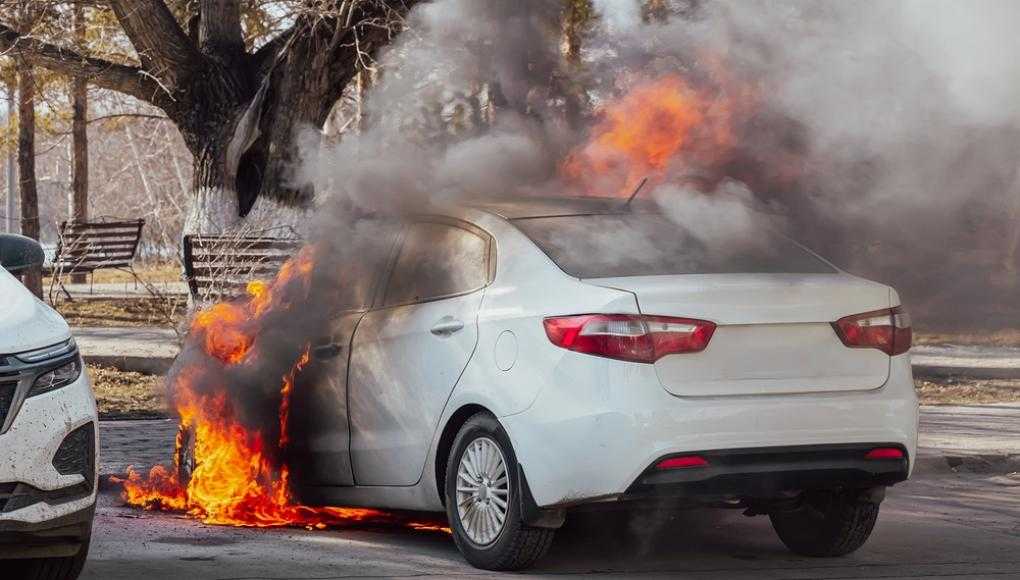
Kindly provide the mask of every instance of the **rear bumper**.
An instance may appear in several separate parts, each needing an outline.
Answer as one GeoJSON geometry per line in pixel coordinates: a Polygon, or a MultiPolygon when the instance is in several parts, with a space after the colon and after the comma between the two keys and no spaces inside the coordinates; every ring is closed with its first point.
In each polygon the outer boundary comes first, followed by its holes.
{"type": "MultiPolygon", "coordinates": [[[[558,507],[625,498],[634,485],[659,458],[675,454],[715,451],[861,444],[865,446],[880,443],[902,447],[907,453],[905,476],[909,476],[916,455],[918,409],[908,355],[891,358],[890,378],[882,388],[858,391],[791,395],[680,397],[669,394],[660,385],[652,366],[597,359],[567,352],[529,410],[501,417],[539,507],[558,507]],[[598,370],[597,376],[590,371],[594,365],[598,370]]],[[[827,475],[853,480],[855,473],[829,469],[827,475]]]]}
{"type": "Polygon", "coordinates": [[[892,485],[908,479],[908,459],[865,459],[866,454],[875,447],[895,447],[907,452],[900,444],[876,443],[866,444],[802,446],[775,448],[732,449],[696,452],[709,463],[704,466],[659,471],[653,464],[628,488],[622,499],[635,499],[669,497],[714,501],[755,498],[775,498],[794,492],[815,489],[828,489],[836,487],[863,488],[892,485]]]}

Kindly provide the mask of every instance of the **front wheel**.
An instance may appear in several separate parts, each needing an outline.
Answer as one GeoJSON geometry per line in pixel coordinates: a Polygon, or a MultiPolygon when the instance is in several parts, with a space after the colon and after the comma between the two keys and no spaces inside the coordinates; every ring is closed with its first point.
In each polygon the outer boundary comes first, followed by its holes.
{"type": "Polygon", "coordinates": [[[14,573],[12,577],[21,580],[77,580],[86,562],[89,549],[89,538],[85,538],[80,549],[74,556],[55,558],[24,560],[12,560],[7,562],[8,570],[14,573]]]}
{"type": "Polygon", "coordinates": [[[177,468],[178,480],[183,488],[187,488],[194,472],[197,466],[197,462],[195,457],[196,451],[196,436],[194,427],[186,427],[183,425],[179,426],[178,443],[175,453],[175,463],[177,468]]]}
{"type": "Polygon", "coordinates": [[[506,432],[495,418],[487,413],[480,413],[471,417],[461,428],[454,442],[446,469],[445,492],[446,509],[456,544],[469,563],[476,567],[487,570],[519,570],[529,567],[549,550],[555,530],[529,526],[522,520],[520,493],[520,485],[516,476],[518,464],[506,432]]]}
{"type": "Polygon", "coordinates": [[[817,557],[832,557],[845,555],[855,551],[866,542],[873,530],[879,513],[879,504],[869,498],[869,494],[858,491],[830,492],[811,492],[804,497],[802,505],[795,510],[770,514],[772,525],[783,543],[793,552],[803,555],[817,557]]]}

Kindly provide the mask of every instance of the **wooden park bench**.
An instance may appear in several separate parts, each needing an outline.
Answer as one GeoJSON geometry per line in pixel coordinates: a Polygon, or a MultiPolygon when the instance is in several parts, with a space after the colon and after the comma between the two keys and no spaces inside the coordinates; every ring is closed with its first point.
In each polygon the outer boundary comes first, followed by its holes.
{"type": "Polygon", "coordinates": [[[223,235],[185,235],[183,248],[185,274],[191,295],[196,302],[208,302],[232,298],[242,294],[248,283],[254,280],[271,278],[287,260],[295,255],[303,244],[301,240],[290,238],[281,238],[265,236],[224,236],[223,235]]]}
{"type": "Polygon", "coordinates": [[[137,283],[138,277],[133,268],[133,263],[139,246],[145,219],[131,220],[65,221],[60,224],[58,245],[52,263],[44,269],[44,274],[50,276],[70,300],[71,296],[63,283],[63,276],[78,274],[88,274],[94,288],[94,271],[102,269],[115,269],[130,273],[137,283]]]}

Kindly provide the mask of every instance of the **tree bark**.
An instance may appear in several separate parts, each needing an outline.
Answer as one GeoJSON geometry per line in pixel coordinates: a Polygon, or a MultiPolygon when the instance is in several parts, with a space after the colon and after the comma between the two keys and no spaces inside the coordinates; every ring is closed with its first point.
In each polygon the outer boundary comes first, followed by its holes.
{"type": "Polygon", "coordinates": [[[182,28],[163,0],[109,0],[110,7],[139,57],[139,67],[115,64],[24,35],[0,23],[0,50],[33,64],[70,75],[79,74],[92,84],[134,96],[161,108],[177,127],[194,158],[194,197],[185,233],[222,232],[236,228],[262,197],[294,206],[306,204],[312,200],[311,190],[292,187],[293,166],[300,162],[299,135],[305,127],[319,128],[366,56],[375,52],[398,32],[402,16],[420,0],[329,0],[318,13],[294,12],[292,28],[250,54],[244,49],[238,0],[197,0],[199,12],[190,36],[182,28]]]}
{"type": "MultiPolygon", "coordinates": [[[[84,222],[88,220],[88,150],[87,127],[87,86],[85,77],[79,74],[74,76],[71,82],[71,95],[73,113],[72,122],[72,187],[70,209],[70,217],[72,221],[84,222]]],[[[80,51],[84,47],[85,36],[84,9],[80,1],[75,3],[73,17],[73,31],[76,43],[80,51]]],[[[80,273],[72,275],[72,282],[81,283],[85,282],[85,275],[80,273]]]]}
{"type": "MultiPolygon", "coordinates": [[[[18,104],[19,108],[18,156],[20,202],[21,206],[21,230],[22,234],[38,241],[40,237],[40,227],[38,198],[35,169],[35,78],[30,64],[21,61],[17,63],[19,90],[18,104]]],[[[23,275],[24,285],[38,297],[42,298],[42,285],[41,270],[32,268],[23,275]]]]}

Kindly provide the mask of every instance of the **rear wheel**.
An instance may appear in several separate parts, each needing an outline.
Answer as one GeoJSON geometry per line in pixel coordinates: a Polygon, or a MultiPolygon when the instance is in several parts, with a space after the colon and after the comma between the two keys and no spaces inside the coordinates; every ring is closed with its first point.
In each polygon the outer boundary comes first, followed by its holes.
{"type": "Polygon", "coordinates": [[[869,498],[869,494],[858,491],[814,492],[806,494],[802,505],[796,510],[772,513],[770,517],[773,527],[784,544],[792,551],[799,554],[816,557],[828,557],[841,556],[855,551],[866,542],[873,530],[879,513],[879,504],[869,498]]]}
{"type": "Polygon", "coordinates": [[[480,413],[471,417],[462,427],[454,441],[446,470],[445,493],[447,513],[456,545],[473,566],[488,570],[520,570],[530,566],[549,550],[555,530],[528,526],[522,519],[519,482],[517,476],[518,465],[506,432],[495,418],[487,413],[480,413]]]}
{"type": "Polygon", "coordinates": [[[23,560],[13,560],[5,562],[4,566],[8,566],[13,573],[11,577],[21,580],[76,580],[79,576],[87,559],[89,547],[89,538],[85,538],[77,554],[69,557],[23,560]]]}

